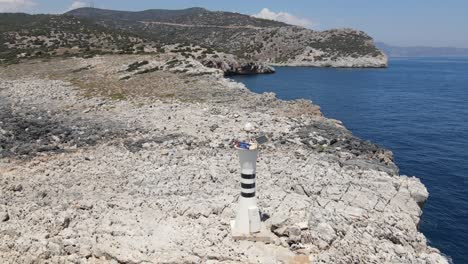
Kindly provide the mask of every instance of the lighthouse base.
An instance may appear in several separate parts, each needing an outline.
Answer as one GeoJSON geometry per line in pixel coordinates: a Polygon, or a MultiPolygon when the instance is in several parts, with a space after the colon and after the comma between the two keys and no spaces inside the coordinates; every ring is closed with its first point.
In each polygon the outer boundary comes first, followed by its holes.
{"type": "Polygon", "coordinates": [[[260,228],[258,232],[254,233],[244,233],[238,232],[235,228],[235,220],[231,220],[230,224],[231,226],[231,233],[234,240],[244,240],[258,242],[270,243],[274,241],[274,234],[266,228],[266,226],[262,223],[260,224],[260,228]]]}

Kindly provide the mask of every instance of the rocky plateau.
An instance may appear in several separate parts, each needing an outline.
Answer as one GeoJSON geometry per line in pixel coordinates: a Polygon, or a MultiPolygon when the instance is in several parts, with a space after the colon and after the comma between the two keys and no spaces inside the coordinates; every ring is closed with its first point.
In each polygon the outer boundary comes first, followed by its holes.
{"type": "Polygon", "coordinates": [[[418,229],[428,192],[416,177],[400,175],[391,152],[354,136],[338,121],[324,117],[317,105],[305,100],[285,101],[277,99],[273,93],[254,94],[243,85],[224,78],[227,66],[214,66],[192,57],[168,52],[159,54],[95,56],[91,58],[74,57],[29,60],[0,68],[0,263],[422,263],[449,263],[438,250],[429,246],[426,238],[418,229]],[[242,129],[246,122],[251,122],[268,136],[269,142],[261,147],[257,168],[257,200],[270,237],[263,241],[234,240],[231,235],[229,222],[235,217],[240,189],[240,167],[232,141],[246,136],[242,129]]]}

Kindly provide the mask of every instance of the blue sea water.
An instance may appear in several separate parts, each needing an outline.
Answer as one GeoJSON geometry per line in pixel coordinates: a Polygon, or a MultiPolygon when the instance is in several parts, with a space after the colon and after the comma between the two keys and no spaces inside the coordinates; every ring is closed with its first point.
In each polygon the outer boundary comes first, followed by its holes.
{"type": "Polygon", "coordinates": [[[420,229],[427,237],[431,245],[439,249],[457,264],[468,263],[468,76],[468,58],[399,58],[390,60],[389,69],[347,69],[292,67],[278,67],[276,74],[269,75],[237,76],[232,78],[243,83],[254,92],[275,92],[280,99],[306,98],[321,106],[323,112],[326,116],[343,121],[348,129],[361,138],[370,140],[394,152],[395,159],[402,175],[418,176],[429,190],[430,197],[425,206],[420,229]]]}

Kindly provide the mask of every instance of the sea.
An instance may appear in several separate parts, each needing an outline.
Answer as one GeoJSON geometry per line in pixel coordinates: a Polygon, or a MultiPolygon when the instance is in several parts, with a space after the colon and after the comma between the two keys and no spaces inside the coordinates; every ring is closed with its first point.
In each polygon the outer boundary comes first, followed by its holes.
{"type": "Polygon", "coordinates": [[[427,238],[430,245],[437,248],[455,264],[468,264],[468,58],[438,58],[391,58],[387,69],[351,69],[292,67],[276,67],[276,74],[266,75],[234,76],[233,80],[244,83],[250,90],[258,93],[273,92],[281,99],[290,100],[302,98],[309,99],[320,106],[325,116],[341,120],[354,135],[373,142],[393,151],[396,163],[399,167],[401,175],[418,176],[431,194],[425,205],[420,230],[427,238]]]}

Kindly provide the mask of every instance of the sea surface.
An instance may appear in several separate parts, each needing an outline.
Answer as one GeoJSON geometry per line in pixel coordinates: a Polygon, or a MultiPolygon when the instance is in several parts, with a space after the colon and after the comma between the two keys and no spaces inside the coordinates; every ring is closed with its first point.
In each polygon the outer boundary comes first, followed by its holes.
{"type": "Polygon", "coordinates": [[[468,58],[399,58],[390,60],[388,69],[344,69],[293,67],[276,67],[276,74],[268,75],[238,76],[232,78],[243,83],[254,92],[275,92],[280,99],[291,99],[306,98],[321,106],[323,112],[326,116],[343,121],[348,129],[361,138],[370,140],[394,152],[395,159],[402,175],[418,176],[429,190],[430,196],[425,206],[420,229],[427,237],[431,245],[439,249],[456,264],[468,263],[468,58]]]}

